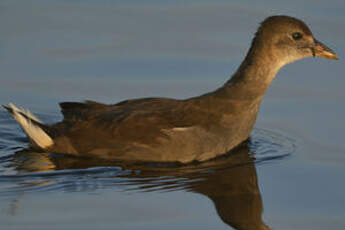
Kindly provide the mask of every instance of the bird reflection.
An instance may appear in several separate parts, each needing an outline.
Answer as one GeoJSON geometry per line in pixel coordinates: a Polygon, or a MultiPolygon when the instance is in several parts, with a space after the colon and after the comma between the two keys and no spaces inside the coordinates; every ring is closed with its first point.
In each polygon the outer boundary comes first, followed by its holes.
{"type": "MultiPolygon", "coordinates": [[[[71,185],[76,190],[82,190],[88,187],[94,189],[105,187],[120,187],[126,191],[137,191],[139,192],[184,190],[190,192],[201,194],[212,200],[219,216],[224,223],[236,229],[253,229],[260,230],[269,228],[262,220],[263,207],[255,165],[255,159],[246,143],[225,156],[203,163],[194,163],[186,165],[177,165],[145,164],[116,162],[112,162],[95,159],[78,158],[44,153],[24,152],[20,152],[15,155],[12,166],[16,168],[17,172],[41,172],[41,173],[49,171],[56,172],[64,172],[59,170],[68,170],[69,173],[73,173],[74,169],[82,169],[94,167],[115,166],[120,167],[119,173],[109,175],[107,174],[103,185],[101,180],[105,177],[104,175],[98,176],[99,170],[94,176],[98,179],[93,182],[88,179],[87,184],[90,186],[81,185],[80,181],[73,184],[69,183],[66,190],[71,191],[71,185]]],[[[54,179],[50,176],[47,180],[39,181],[42,183],[54,183],[54,179]]],[[[77,174],[81,170],[75,170],[77,174]]],[[[39,183],[34,182],[36,187],[39,183]]]]}

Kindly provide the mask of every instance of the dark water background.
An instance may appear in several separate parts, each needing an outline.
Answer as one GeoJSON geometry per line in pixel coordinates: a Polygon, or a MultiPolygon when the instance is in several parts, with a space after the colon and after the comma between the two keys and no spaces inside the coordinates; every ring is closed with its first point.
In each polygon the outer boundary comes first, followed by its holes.
{"type": "Polygon", "coordinates": [[[57,103],[61,101],[78,101],[88,99],[112,103],[128,98],[159,96],[181,98],[193,96],[212,90],[223,84],[234,71],[244,56],[259,22],[271,14],[286,14],[300,18],[309,24],[316,38],[333,48],[342,60],[336,61],[310,58],[287,66],[282,69],[265,97],[251,142],[231,156],[204,164],[178,168],[167,168],[120,165],[111,165],[107,162],[87,161],[40,153],[14,153],[27,146],[27,141],[21,130],[5,111],[0,111],[0,229],[223,229],[259,226],[263,229],[267,226],[273,229],[345,229],[345,80],[343,55],[345,51],[345,1],[339,1],[246,1],[154,1],[126,1],[2,0],[0,4],[0,104],[13,102],[34,112],[45,122],[53,122],[61,119],[57,103]]]}

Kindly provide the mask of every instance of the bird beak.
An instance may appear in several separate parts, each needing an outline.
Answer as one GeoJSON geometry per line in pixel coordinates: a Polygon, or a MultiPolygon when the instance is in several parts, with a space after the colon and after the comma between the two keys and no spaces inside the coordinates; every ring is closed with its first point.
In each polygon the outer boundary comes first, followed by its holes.
{"type": "Polygon", "coordinates": [[[314,58],[315,56],[319,57],[323,57],[324,58],[337,60],[339,59],[335,52],[322,43],[315,39],[314,41],[315,45],[312,49],[313,54],[314,58]]]}

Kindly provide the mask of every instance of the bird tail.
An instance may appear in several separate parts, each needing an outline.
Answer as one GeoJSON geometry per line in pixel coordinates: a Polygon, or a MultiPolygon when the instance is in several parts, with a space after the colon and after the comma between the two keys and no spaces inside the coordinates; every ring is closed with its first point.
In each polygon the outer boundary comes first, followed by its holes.
{"type": "Polygon", "coordinates": [[[28,110],[16,107],[14,104],[10,103],[9,104],[8,106],[3,106],[8,112],[12,114],[13,118],[18,122],[33,144],[38,147],[42,149],[46,149],[54,144],[54,142],[50,136],[45,132],[43,128],[44,126],[40,120],[28,110]]]}

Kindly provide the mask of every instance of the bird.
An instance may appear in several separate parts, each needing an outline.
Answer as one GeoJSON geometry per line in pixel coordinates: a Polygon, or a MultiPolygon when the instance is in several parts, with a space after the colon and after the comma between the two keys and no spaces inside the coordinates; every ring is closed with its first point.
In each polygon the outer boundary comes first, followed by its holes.
{"type": "Polygon", "coordinates": [[[255,124],[260,106],[265,93],[281,68],[287,64],[308,57],[320,57],[337,60],[339,59],[335,52],[319,41],[315,39],[310,29],[303,21],[293,17],[284,15],[273,15],[262,21],[254,36],[249,49],[244,59],[238,68],[228,81],[215,90],[201,95],[185,99],[159,98],[148,98],[130,99],[114,104],[105,104],[93,101],[75,102],[63,102],[59,104],[63,115],[63,120],[53,124],[45,124],[29,111],[18,107],[11,103],[7,106],[3,106],[21,126],[30,141],[30,148],[45,152],[60,153],[83,157],[94,157],[114,161],[141,162],[175,162],[185,164],[193,162],[203,162],[228,153],[248,140],[255,124]]]}

